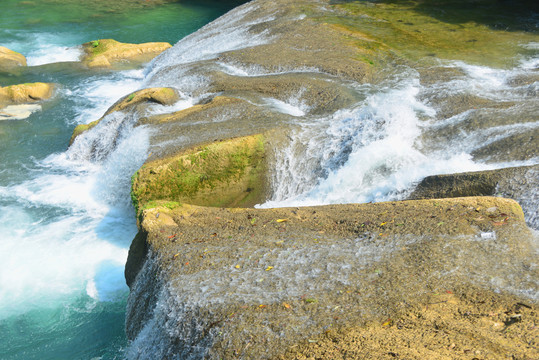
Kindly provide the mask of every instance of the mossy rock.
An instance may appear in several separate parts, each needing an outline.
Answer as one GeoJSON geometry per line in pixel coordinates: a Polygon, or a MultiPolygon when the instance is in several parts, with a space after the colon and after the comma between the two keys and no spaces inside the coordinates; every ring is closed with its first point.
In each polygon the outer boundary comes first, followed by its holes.
{"type": "Polygon", "coordinates": [[[162,42],[154,42],[139,44],[122,43],[112,39],[101,39],[88,42],[82,45],[84,53],[82,60],[83,64],[90,68],[110,68],[116,65],[120,66],[125,65],[139,66],[141,64],[149,61],[162,52],[171,47],[170,43],[162,42]]]}
{"type": "Polygon", "coordinates": [[[75,140],[77,136],[78,136],[84,132],[89,130],[94,127],[98,124],[100,120],[96,120],[87,124],[81,124],[76,126],[70,139],[69,145],[70,144],[71,145],[75,140]]]}
{"type": "Polygon", "coordinates": [[[142,166],[134,175],[132,179],[132,200],[138,212],[152,206],[152,201],[160,200],[208,206],[225,207],[253,206],[265,199],[266,189],[265,139],[264,135],[254,135],[217,142],[204,146],[200,146],[170,157],[149,162],[142,166]]]}
{"type": "Polygon", "coordinates": [[[133,108],[140,106],[145,106],[152,103],[163,105],[173,105],[179,98],[179,97],[175,89],[171,88],[147,88],[132,93],[123,97],[110,107],[101,118],[90,123],[78,125],[74,130],[69,144],[71,145],[77,137],[84,132],[94,127],[102,120],[104,116],[108,115],[116,111],[121,111],[126,109],[133,108]]]}
{"type": "Polygon", "coordinates": [[[153,103],[163,105],[171,105],[178,101],[180,98],[176,90],[168,87],[163,87],[159,88],[148,88],[136,91],[123,97],[110,107],[106,112],[104,116],[116,111],[120,111],[139,104],[144,104],[153,103]]]}
{"type": "Polygon", "coordinates": [[[13,70],[22,66],[26,66],[27,64],[25,56],[19,53],[2,46],[0,46],[0,72],[9,72],[13,70]]]}
{"type": "Polygon", "coordinates": [[[334,1],[335,14],[326,16],[324,20],[333,26],[341,27],[361,38],[356,41],[357,47],[364,47],[367,39],[374,38],[381,49],[389,48],[392,52],[400,57],[414,62],[440,58],[453,60],[457,59],[472,63],[498,67],[510,65],[513,57],[507,55],[522,53],[521,43],[536,42],[535,23],[529,15],[531,6],[523,1],[515,2],[483,0],[470,1],[462,0],[443,0],[437,1],[418,0],[402,2],[392,1],[371,2],[367,1],[334,1]]]}

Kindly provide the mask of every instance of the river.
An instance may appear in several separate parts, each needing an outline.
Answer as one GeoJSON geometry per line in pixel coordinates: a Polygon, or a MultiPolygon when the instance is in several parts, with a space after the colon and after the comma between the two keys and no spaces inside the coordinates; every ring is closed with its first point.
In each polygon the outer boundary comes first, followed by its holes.
{"type": "MultiPolygon", "coordinates": [[[[222,52],[272,41],[263,34],[248,38],[244,25],[225,20],[200,35],[185,38],[147,69],[112,72],[88,72],[70,64],[81,55],[76,45],[99,38],[112,38],[125,42],[167,41],[173,44],[231,8],[218,2],[183,2],[150,7],[137,7],[115,10],[79,4],[56,6],[54,1],[37,3],[10,0],[1,2],[0,44],[28,56],[29,69],[16,76],[0,74],[1,85],[40,81],[62,84],[55,98],[25,120],[0,122],[0,232],[0,359],[122,359],[127,349],[124,326],[127,291],[123,273],[129,245],[137,230],[129,195],[130,177],[154,150],[146,127],[123,127],[115,150],[95,160],[96,148],[90,149],[85,140],[102,139],[103,150],[109,148],[104,135],[118,124],[113,115],[66,150],[74,126],[98,119],[118,98],[146,86],[175,86],[184,97],[176,108],[184,108],[203,98],[205,84],[195,76],[183,76],[196,61],[214,59],[222,52]],[[190,95],[196,87],[198,95],[190,95]]],[[[273,197],[262,207],[379,201],[405,199],[417,182],[427,175],[538,164],[537,155],[526,158],[481,158],[480,151],[485,146],[538,128],[537,95],[538,43],[529,41],[519,44],[520,51],[509,54],[510,60],[500,67],[458,60],[440,60],[436,66],[457,73],[448,81],[420,82],[422,69],[405,66],[377,84],[348,84],[359,95],[356,105],[325,116],[312,115],[300,92],[287,99],[268,99],[259,105],[292,116],[293,137],[277,158],[273,178],[273,197]],[[488,100],[488,106],[440,112],[445,100],[472,95],[488,100]],[[512,118],[511,122],[495,121],[477,127],[487,112],[493,119],[512,118]]],[[[258,68],[217,62],[222,72],[231,76],[246,77],[272,75],[258,68]]],[[[529,225],[537,228],[537,202],[531,202],[525,211],[529,225]]],[[[530,196],[537,199],[537,188],[530,196]]]]}

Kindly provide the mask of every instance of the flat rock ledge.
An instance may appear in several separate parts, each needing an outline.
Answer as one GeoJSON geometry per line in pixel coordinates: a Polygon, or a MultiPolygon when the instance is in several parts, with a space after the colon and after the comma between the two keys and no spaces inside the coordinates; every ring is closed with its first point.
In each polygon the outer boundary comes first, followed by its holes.
{"type": "Polygon", "coordinates": [[[492,170],[471,172],[428,176],[419,183],[409,197],[411,199],[428,199],[473,196],[499,196],[516,200],[523,208],[528,225],[535,229],[539,228],[539,210],[536,205],[539,201],[539,191],[537,191],[537,184],[539,177],[539,165],[514,167],[492,170]]]}
{"type": "Polygon", "coordinates": [[[273,209],[224,209],[162,202],[142,211],[140,230],[132,244],[126,268],[126,278],[131,290],[128,302],[126,330],[132,342],[130,357],[138,358],[219,359],[268,359],[357,358],[378,359],[399,357],[436,359],[507,358],[531,359],[537,355],[537,279],[536,257],[520,206],[513,200],[488,197],[462,198],[273,209]]]}

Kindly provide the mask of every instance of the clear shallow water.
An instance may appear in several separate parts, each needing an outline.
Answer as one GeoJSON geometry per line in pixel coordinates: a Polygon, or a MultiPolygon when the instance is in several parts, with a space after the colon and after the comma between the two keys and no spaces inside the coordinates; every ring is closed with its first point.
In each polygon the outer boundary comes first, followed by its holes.
{"type": "Polygon", "coordinates": [[[136,232],[134,213],[129,200],[130,174],[136,170],[146,158],[148,135],[144,128],[128,132],[111,155],[99,161],[88,159],[81,147],[65,151],[74,126],[95,120],[120,97],[141,87],[143,79],[143,70],[137,70],[112,73],[90,73],[69,64],[50,64],[57,62],[76,61],[80,55],[77,45],[97,38],[112,38],[125,42],[168,41],[172,44],[230,9],[235,3],[210,2],[184,2],[152,7],[129,7],[109,12],[106,6],[92,6],[79,2],[57,5],[54,1],[26,2],[2,1],[0,15],[0,44],[26,55],[31,68],[19,74],[0,74],[0,86],[41,80],[60,84],[60,90],[55,98],[24,121],[0,121],[0,359],[122,359],[126,343],[124,331],[125,303],[127,293],[123,271],[129,245],[136,232]]]}

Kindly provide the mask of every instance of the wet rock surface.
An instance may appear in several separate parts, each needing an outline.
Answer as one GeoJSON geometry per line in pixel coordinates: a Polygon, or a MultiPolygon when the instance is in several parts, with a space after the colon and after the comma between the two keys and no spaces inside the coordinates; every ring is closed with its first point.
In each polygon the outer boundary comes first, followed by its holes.
{"type": "MultiPolygon", "coordinates": [[[[471,358],[534,358],[536,354],[537,293],[536,236],[526,225],[536,223],[534,212],[537,166],[426,179],[411,196],[428,200],[273,209],[224,208],[220,206],[250,206],[268,199],[271,189],[265,184],[276,154],[289,142],[294,131],[330,119],[344,107],[353,107],[366,98],[371,85],[393,86],[404,68],[433,52],[435,42],[422,33],[424,27],[437,31],[444,27],[440,56],[448,57],[462,47],[464,59],[477,59],[477,48],[486,49],[492,34],[475,28],[467,29],[480,36],[463,45],[456,42],[457,24],[442,24],[414,13],[394,11],[392,3],[256,1],[241,7],[157,57],[148,71],[147,86],[173,87],[181,82],[181,96],[192,102],[168,107],[158,103],[150,113],[137,106],[126,106],[124,121],[150,128],[149,160],[133,178],[133,199],[139,214],[139,232],[131,246],[125,274],[131,291],[128,302],[127,333],[132,342],[129,357],[134,359],[155,358],[298,359],[325,358],[471,358]],[[240,157],[250,171],[227,173],[222,146],[263,137],[264,152],[246,152],[240,157]],[[256,167],[254,184],[235,182],[256,167]],[[380,40],[371,35],[378,25],[384,29],[380,40]],[[516,201],[486,195],[501,195],[522,201],[524,213],[516,201]],[[418,52],[404,48],[401,41],[417,46],[418,52]],[[256,193],[247,203],[236,199],[256,193]]],[[[444,152],[455,143],[476,158],[503,161],[535,158],[537,149],[530,140],[500,146],[508,128],[518,134],[522,126],[534,127],[533,102],[527,119],[508,117],[521,107],[516,98],[500,101],[495,97],[507,91],[506,85],[533,100],[533,71],[503,80],[501,90],[477,92],[454,91],[474,68],[426,61],[414,69],[419,98],[433,110],[421,109],[421,152],[444,152]],[[485,132],[484,138],[457,142],[480,131],[485,132]]],[[[384,163],[375,170],[384,175],[392,170],[384,163]]],[[[384,127],[385,120],[374,124],[370,132],[384,127]]],[[[339,149],[346,158],[354,149],[339,149]]],[[[343,147],[349,134],[341,135],[343,147]]]]}
{"type": "Polygon", "coordinates": [[[75,141],[76,137],[99,124],[100,121],[105,117],[115,112],[123,111],[127,113],[144,112],[147,107],[153,104],[157,104],[165,106],[174,104],[179,98],[177,92],[171,88],[147,88],[135,92],[131,94],[127,95],[120,99],[108,109],[102,117],[90,123],[78,125],[74,130],[70,141],[70,145],[75,141]]]}
{"type": "Polygon", "coordinates": [[[539,165],[508,168],[486,171],[431,176],[427,177],[420,182],[410,196],[409,199],[430,199],[470,196],[499,196],[514,199],[519,202],[522,206],[526,215],[526,219],[530,226],[537,228],[539,227],[538,211],[535,205],[538,201],[537,196],[537,179],[539,179],[539,165]]]}
{"type": "MultiPolygon", "coordinates": [[[[150,352],[160,357],[229,358],[301,358],[324,354],[329,357],[337,348],[358,351],[375,346],[366,340],[363,348],[351,339],[366,333],[370,339],[381,336],[395,342],[395,347],[377,345],[383,351],[403,352],[408,348],[405,341],[395,334],[397,324],[409,323],[416,333],[434,334],[428,324],[450,318],[450,332],[444,342],[458,342],[459,350],[466,346],[452,326],[460,325],[471,328],[469,318],[457,319],[459,311],[474,305],[481,314],[496,309],[495,322],[506,318],[501,312],[526,299],[527,306],[536,306],[528,297],[537,291],[529,270],[534,258],[533,246],[525,240],[529,235],[518,204],[510,200],[482,197],[353,205],[335,205],[315,207],[275,209],[222,209],[180,205],[144,210],[140,231],[132,245],[126,271],[131,288],[128,310],[127,334],[142,353],[150,352]],[[519,296],[495,295],[501,288],[509,288],[519,296]],[[439,309],[445,306],[452,307],[448,315],[439,309]],[[480,298],[470,301],[472,295],[480,298]]],[[[493,326],[485,336],[500,340],[501,347],[486,344],[479,334],[468,341],[482,351],[500,353],[502,347],[515,354],[533,355],[535,346],[517,335],[513,338],[521,347],[503,339],[499,332],[504,329],[504,324],[499,329],[493,326]]],[[[523,334],[536,319],[536,312],[526,312],[526,326],[518,328],[523,334]]]]}

